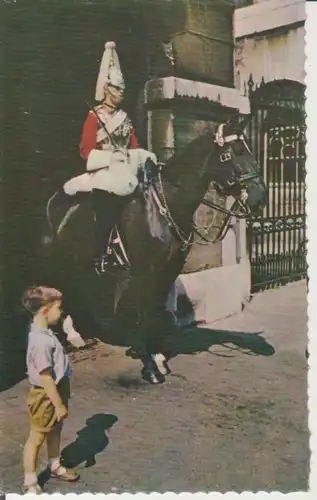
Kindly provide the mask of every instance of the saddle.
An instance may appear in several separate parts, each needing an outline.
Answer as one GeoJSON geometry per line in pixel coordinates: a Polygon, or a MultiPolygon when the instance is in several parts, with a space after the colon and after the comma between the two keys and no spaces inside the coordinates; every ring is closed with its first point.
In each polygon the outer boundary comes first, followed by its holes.
{"type": "MultiPolygon", "coordinates": [[[[127,252],[120,234],[119,227],[115,225],[110,234],[108,244],[106,249],[106,254],[112,256],[113,267],[121,266],[119,267],[131,268],[127,252]]],[[[158,173],[162,167],[162,164],[158,164],[148,159],[145,163],[143,168],[139,170],[137,174],[138,183],[138,187],[133,197],[140,196],[145,199],[149,187],[155,183],[158,177],[158,173]]]]}
{"type": "MultiPolygon", "coordinates": [[[[67,195],[65,201],[65,195],[60,198],[61,191],[55,193],[50,199],[47,204],[46,213],[53,237],[52,240],[65,228],[83,202],[89,200],[93,189],[84,176],[90,174],[82,174],[84,175],[72,179],[64,184],[64,191],[67,195]],[[74,180],[76,184],[76,190],[73,182],[74,180]]],[[[162,167],[162,164],[156,163],[148,155],[143,165],[136,172],[136,186],[132,193],[125,193],[130,199],[140,196],[144,199],[146,199],[149,187],[155,183],[158,177],[158,173],[162,167]]],[[[115,225],[110,234],[107,247],[105,249],[105,255],[111,255],[111,259],[114,267],[131,267],[127,253],[122,240],[118,226],[115,225]]],[[[105,156],[99,158],[105,160],[105,156]]]]}

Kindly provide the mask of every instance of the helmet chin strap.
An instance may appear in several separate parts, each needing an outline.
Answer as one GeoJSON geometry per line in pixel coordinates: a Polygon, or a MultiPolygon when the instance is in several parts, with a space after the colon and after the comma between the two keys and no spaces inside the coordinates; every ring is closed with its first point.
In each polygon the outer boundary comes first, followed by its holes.
{"type": "Polygon", "coordinates": [[[116,110],[117,108],[118,107],[114,105],[107,102],[106,103],[106,98],[103,102],[104,105],[112,110],[116,110]]]}

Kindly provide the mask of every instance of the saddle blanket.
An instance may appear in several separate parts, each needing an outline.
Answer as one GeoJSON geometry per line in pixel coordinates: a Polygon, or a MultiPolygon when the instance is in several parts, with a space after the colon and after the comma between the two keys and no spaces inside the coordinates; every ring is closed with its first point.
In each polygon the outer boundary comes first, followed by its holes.
{"type": "Polygon", "coordinates": [[[128,150],[126,154],[120,150],[110,151],[96,150],[92,150],[88,158],[86,168],[88,172],[68,180],[64,185],[64,189],[65,193],[72,196],[79,192],[90,192],[94,189],[100,189],[121,196],[126,196],[132,193],[136,188],[138,184],[138,180],[137,176],[140,169],[143,169],[147,160],[150,159],[157,165],[157,159],[155,154],[149,151],[141,149],[128,150]]]}

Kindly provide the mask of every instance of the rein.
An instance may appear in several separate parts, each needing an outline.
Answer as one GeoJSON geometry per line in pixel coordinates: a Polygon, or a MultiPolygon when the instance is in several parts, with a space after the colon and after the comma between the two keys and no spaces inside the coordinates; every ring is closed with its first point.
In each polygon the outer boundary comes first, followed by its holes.
{"type": "Polygon", "coordinates": [[[202,199],[201,203],[206,206],[213,208],[219,212],[224,213],[226,217],[218,232],[217,236],[211,240],[207,239],[201,232],[201,228],[198,228],[193,222],[192,226],[192,230],[188,236],[175,221],[169,209],[165,195],[161,173],[159,171],[158,176],[159,187],[162,200],[154,188],[153,195],[158,206],[160,214],[164,217],[169,227],[173,228],[177,236],[182,244],[181,251],[186,251],[186,249],[194,244],[193,237],[193,233],[195,233],[207,244],[221,242],[225,237],[230,227],[231,218],[235,217],[241,219],[245,219],[250,215],[250,211],[245,202],[235,199],[230,209],[225,208],[204,198],[202,199]],[[241,212],[238,210],[240,209],[244,210],[241,212]]]}
{"type": "Polygon", "coordinates": [[[156,190],[156,186],[154,185],[153,195],[156,202],[158,206],[160,214],[163,216],[169,227],[173,228],[176,234],[180,240],[182,244],[181,251],[186,251],[187,248],[193,244],[192,238],[193,236],[193,229],[187,237],[185,233],[174,220],[168,206],[164,191],[163,183],[161,173],[159,169],[158,175],[158,179],[160,191],[162,198],[163,203],[162,203],[158,194],[156,190]]]}
{"type": "MultiPolygon", "coordinates": [[[[217,236],[211,240],[205,237],[201,232],[201,228],[198,228],[193,221],[192,230],[188,236],[175,221],[169,209],[167,201],[165,196],[163,182],[161,173],[162,165],[161,163],[158,173],[159,194],[156,189],[156,185],[153,192],[155,200],[158,206],[160,214],[163,216],[169,227],[173,229],[182,244],[181,251],[186,251],[186,249],[194,244],[193,235],[195,233],[207,244],[220,242],[224,239],[228,232],[232,218],[245,219],[250,216],[250,210],[246,203],[248,196],[246,188],[242,187],[240,199],[235,199],[232,204],[230,209],[222,207],[216,203],[209,201],[204,197],[200,203],[226,215],[225,219],[219,229],[217,236]]],[[[237,134],[233,134],[226,137],[223,136],[223,124],[220,124],[215,135],[215,141],[221,148],[226,143],[232,142],[238,139],[242,140],[248,152],[251,153],[243,135],[239,136],[237,134]]],[[[241,183],[260,176],[258,172],[250,172],[241,175],[236,182],[241,183]]],[[[225,161],[231,157],[220,161],[225,161]]],[[[201,241],[196,243],[203,244],[201,241]]],[[[208,229],[213,226],[211,224],[208,229]]]]}
{"type": "MultiPolygon", "coordinates": [[[[245,219],[250,215],[250,211],[246,204],[240,200],[236,199],[233,203],[230,209],[225,208],[204,198],[201,203],[206,206],[213,208],[218,212],[226,214],[226,216],[220,228],[216,237],[210,240],[204,236],[201,232],[201,228],[197,228],[195,224],[193,225],[194,231],[206,244],[217,243],[223,240],[227,234],[230,227],[230,223],[233,217],[241,219],[245,219]],[[238,210],[234,210],[237,208],[243,208],[243,213],[238,210]]],[[[196,242],[199,244],[204,244],[200,242],[196,242]]],[[[212,225],[207,228],[209,229],[212,225]]]]}

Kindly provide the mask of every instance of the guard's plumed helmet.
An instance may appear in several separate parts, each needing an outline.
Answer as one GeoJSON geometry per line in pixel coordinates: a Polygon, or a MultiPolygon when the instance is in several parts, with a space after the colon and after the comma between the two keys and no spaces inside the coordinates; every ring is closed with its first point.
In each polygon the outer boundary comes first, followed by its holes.
{"type": "Polygon", "coordinates": [[[105,43],[105,49],[102,58],[96,85],[95,99],[98,101],[102,101],[104,99],[105,89],[109,83],[120,88],[124,90],[125,84],[119,61],[118,55],[116,51],[116,46],[115,42],[111,41],[105,43]]]}

